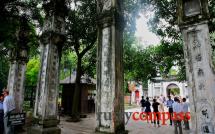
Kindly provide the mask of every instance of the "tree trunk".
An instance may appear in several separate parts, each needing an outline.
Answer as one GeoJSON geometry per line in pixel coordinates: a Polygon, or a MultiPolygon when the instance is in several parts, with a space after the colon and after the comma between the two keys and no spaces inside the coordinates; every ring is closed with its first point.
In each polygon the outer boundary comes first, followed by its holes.
{"type": "Polygon", "coordinates": [[[82,57],[78,55],[77,66],[76,76],[75,89],[73,97],[72,113],[72,121],[74,121],[75,122],[80,120],[80,116],[79,109],[80,102],[81,86],[81,82],[80,84],[81,78],[81,63],[82,57]]]}

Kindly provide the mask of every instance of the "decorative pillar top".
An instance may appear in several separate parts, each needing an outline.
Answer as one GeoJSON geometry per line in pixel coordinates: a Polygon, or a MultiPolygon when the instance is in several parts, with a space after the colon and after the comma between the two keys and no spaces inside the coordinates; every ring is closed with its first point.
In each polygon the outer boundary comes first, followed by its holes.
{"type": "Polygon", "coordinates": [[[208,0],[177,0],[177,7],[178,23],[179,26],[183,26],[191,24],[196,23],[207,20],[209,19],[208,2],[208,0]]]}
{"type": "Polygon", "coordinates": [[[30,31],[30,27],[29,27],[27,18],[24,16],[23,15],[20,19],[20,25],[18,33],[17,38],[18,41],[16,45],[10,52],[10,60],[13,61],[24,62],[25,64],[28,60],[28,53],[29,45],[28,47],[29,39],[30,31]]]}
{"type": "Polygon", "coordinates": [[[123,3],[122,0],[98,0],[97,3],[98,7],[97,5],[98,22],[98,26],[101,27],[107,27],[112,25],[113,24],[119,25],[118,26],[119,28],[123,28],[124,26],[124,22],[123,24],[124,20],[123,18],[122,3],[123,3]]]}
{"type": "Polygon", "coordinates": [[[43,33],[41,36],[41,42],[43,42],[43,44],[49,44],[50,39],[52,42],[52,44],[60,46],[61,45],[62,45],[65,40],[65,16],[67,15],[68,11],[67,6],[66,8],[65,0],[51,0],[49,1],[45,1],[43,4],[44,9],[46,14],[45,21],[43,29],[43,33]]]}

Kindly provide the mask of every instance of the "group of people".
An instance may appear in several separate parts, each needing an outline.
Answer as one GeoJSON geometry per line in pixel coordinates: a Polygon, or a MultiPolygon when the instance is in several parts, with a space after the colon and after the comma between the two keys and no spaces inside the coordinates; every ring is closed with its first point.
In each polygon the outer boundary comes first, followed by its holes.
{"type": "MultiPolygon", "coordinates": [[[[160,103],[156,101],[158,100],[154,99],[153,98],[153,102],[151,106],[151,104],[149,100],[149,97],[147,97],[145,101],[144,96],[142,96],[142,98],[140,102],[141,104],[141,112],[143,112],[147,113],[147,115],[148,117],[151,112],[152,112],[151,108],[152,105],[153,110],[153,112],[157,113],[158,111],[159,113],[159,107],[160,103]]],[[[160,127],[159,120],[157,120],[157,122],[158,127],[160,127]]],[[[156,114],[157,118],[156,116],[157,119],[160,118],[158,116],[160,115],[156,114]]],[[[154,125],[156,126],[156,120],[154,120],[154,125]]],[[[151,123],[153,123],[152,121],[151,119],[151,123]]],[[[148,120],[147,121],[148,123],[148,120]]]]}
{"type": "Polygon", "coordinates": [[[14,134],[14,127],[12,126],[8,123],[8,119],[9,115],[15,111],[15,104],[14,99],[10,94],[9,96],[9,91],[5,89],[1,95],[0,93],[0,134],[14,134]]]}
{"type": "MultiPolygon", "coordinates": [[[[144,96],[142,96],[142,98],[140,102],[141,106],[141,111],[147,113],[154,112],[156,113],[160,112],[164,112],[164,106],[166,106],[170,115],[170,125],[172,126],[174,122],[175,130],[175,134],[182,134],[182,125],[181,120],[174,120],[173,122],[173,113],[182,113],[180,112],[186,113],[190,111],[188,111],[189,105],[187,101],[186,103],[186,98],[181,99],[178,97],[174,97],[174,100],[171,99],[171,96],[168,96],[168,100],[166,100],[162,95],[158,98],[154,98],[151,105],[151,101],[150,103],[148,96],[145,101],[144,96]],[[151,109],[152,106],[153,111],[151,109]]],[[[185,119],[184,122],[184,128],[185,130],[189,130],[189,124],[188,119],[185,119]]],[[[158,119],[153,121],[155,128],[156,126],[156,120],[157,122],[157,126],[160,127],[159,122],[159,114],[156,114],[156,118],[158,119]]]]}

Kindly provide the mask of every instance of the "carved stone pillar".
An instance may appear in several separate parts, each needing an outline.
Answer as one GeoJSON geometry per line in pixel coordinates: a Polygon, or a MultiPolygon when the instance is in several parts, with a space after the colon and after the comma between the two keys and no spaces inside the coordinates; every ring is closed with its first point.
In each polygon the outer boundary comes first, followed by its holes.
{"type": "Polygon", "coordinates": [[[58,99],[59,83],[59,69],[61,50],[63,44],[65,39],[64,33],[65,31],[65,24],[64,20],[66,11],[65,1],[59,0],[52,0],[48,3],[45,3],[44,5],[46,12],[45,24],[43,29],[43,33],[41,37],[41,64],[37,87],[36,98],[34,113],[34,117],[38,119],[37,127],[33,127],[29,133],[32,134],[41,134],[48,133],[59,134],[61,133],[60,128],[57,127],[58,122],[57,118],[58,112],[58,107],[57,103],[58,99]]]}
{"type": "Polygon", "coordinates": [[[116,133],[120,131],[124,131],[124,109],[123,86],[123,55],[122,57],[123,52],[122,39],[123,26],[122,11],[121,7],[122,1],[118,0],[98,0],[98,12],[99,16],[98,29],[99,33],[98,38],[98,45],[97,56],[98,60],[97,69],[97,98],[96,113],[97,125],[96,130],[101,132],[116,133]],[[107,119],[106,116],[110,116],[107,119]]]}
{"type": "Polygon", "coordinates": [[[178,0],[178,12],[179,17],[178,21],[182,33],[184,44],[184,52],[186,63],[186,71],[188,83],[188,87],[190,87],[189,95],[191,106],[191,110],[192,132],[195,134],[215,133],[214,129],[215,127],[215,95],[214,97],[215,91],[215,75],[214,68],[212,62],[212,57],[211,53],[212,51],[210,43],[210,39],[207,18],[208,20],[208,13],[207,0],[191,0],[187,1],[183,0],[178,0]]]}
{"type": "Polygon", "coordinates": [[[16,112],[22,112],[24,97],[24,91],[25,87],[24,85],[25,79],[26,65],[28,61],[28,45],[27,47],[28,40],[27,38],[29,30],[28,32],[28,28],[27,21],[23,16],[20,20],[20,24],[21,24],[18,34],[17,39],[18,40],[17,44],[10,52],[10,66],[8,78],[8,83],[7,87],[9,91],[10,95],[12,95],[13,96],[15,100],[16,112]]]}

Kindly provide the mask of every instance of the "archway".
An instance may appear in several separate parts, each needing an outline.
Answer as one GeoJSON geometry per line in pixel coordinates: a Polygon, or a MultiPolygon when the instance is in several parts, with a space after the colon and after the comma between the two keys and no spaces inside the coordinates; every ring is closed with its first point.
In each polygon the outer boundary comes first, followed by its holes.
{"type": "Polygon", "coordinates": [[[169,96],[179,96],[180,94],[180,90],[179,86],[173,83],[172,83],[168,85],[166,89],[166,95],[169,96]]]}

